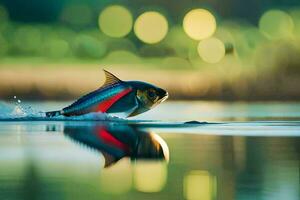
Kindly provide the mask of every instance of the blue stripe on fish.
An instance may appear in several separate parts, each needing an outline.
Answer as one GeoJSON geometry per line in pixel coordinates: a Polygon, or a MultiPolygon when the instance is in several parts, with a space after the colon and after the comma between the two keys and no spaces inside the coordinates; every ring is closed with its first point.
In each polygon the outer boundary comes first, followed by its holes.
{"type": "Polygon", "coordinates": [[[96,112],[96,107],[104,101],[115,96],[116,95],[130,88],[131,87],[124,85],[126,84],[117,84],[109,87],[101,88],[95,91],[84,96],[69,106],[63,109],[63,114],[66,115],[72,115],[83,114],[89,112],[96,112]]]}

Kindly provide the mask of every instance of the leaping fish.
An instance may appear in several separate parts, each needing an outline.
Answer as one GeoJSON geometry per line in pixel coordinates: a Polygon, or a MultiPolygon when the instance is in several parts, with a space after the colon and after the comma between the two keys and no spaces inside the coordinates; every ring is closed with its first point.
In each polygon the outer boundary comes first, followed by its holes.
{"type": "Polygon", "coordinates": [[[46,112],[46,117],[53,117],[62,115],[65,116],[77,116],[85,114],[94,112],[111,113],[121,113],[127,117],[131,117],[145,112],[151,109],[162,102],[168,98],[168,92],[158,87],[148,83],[139,81],[123,81],[121,80],[111,73],[105,70],[103,70],[105,74],[106,80],[104,84],[98,89],[90,93],[83,96],[76,101],[70,105],[62,109],[62,110],[46,112]]]}

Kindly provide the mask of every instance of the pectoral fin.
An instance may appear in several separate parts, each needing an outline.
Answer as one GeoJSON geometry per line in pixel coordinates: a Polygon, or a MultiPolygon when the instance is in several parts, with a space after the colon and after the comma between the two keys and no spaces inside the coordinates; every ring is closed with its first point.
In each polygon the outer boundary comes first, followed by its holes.
{"type": "Polygon", "coordinates": [[[139,108],[137,105],[136,109],[127,117],[132,117],[145,112],[149,110],[150,109],[144,108],[139,108]]]}

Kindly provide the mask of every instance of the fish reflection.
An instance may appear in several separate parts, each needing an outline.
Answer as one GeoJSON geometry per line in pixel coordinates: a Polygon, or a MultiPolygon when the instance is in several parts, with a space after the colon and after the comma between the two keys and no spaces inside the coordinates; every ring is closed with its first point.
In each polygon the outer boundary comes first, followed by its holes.
{"type": "Polygon", "coordinates": [[[105,159],[105,167],[111,166],[113,164],[125,157],[129,157],[133,160],[164,160],[169,161],[169,150],[167,145],[163,139],[156,134],[143,131],[139,130],[137,126],[121,124],[115,125],[111,125],[95,124],[97,125],[83,126],[64,126],[64,133],[75,141],[86,145],[91,148],[95,149],[101,152],[105,159]]]}

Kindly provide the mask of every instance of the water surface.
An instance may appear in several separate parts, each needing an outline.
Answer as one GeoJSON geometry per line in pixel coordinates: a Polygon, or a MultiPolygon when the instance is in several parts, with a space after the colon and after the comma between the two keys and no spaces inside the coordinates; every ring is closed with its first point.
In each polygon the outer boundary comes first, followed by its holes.
{"type": "MultiPolygon", "coordinates": [[[[170,102],[162,105],[158,108],[130,121],[101,118],[94,119],[90,117],[70,121],[64,120],[49,121],[45,120],[12,120],[0,121],[0,199],[131,199],[166,199],[211,200],[278,199],[296,200],[300,199],[299,180],[300,134],[300,103],[275,103],[265,104],[259,103],[247,104],[243,103],[197,102],[170,102]],[[206,123],[182,123],[188,121],[208,122],[206,123]]],[[[49,103],[24,103],[23,105],[30,105],[37,110],[49,110],[58,108],[68,103],[49,103]]]]}

